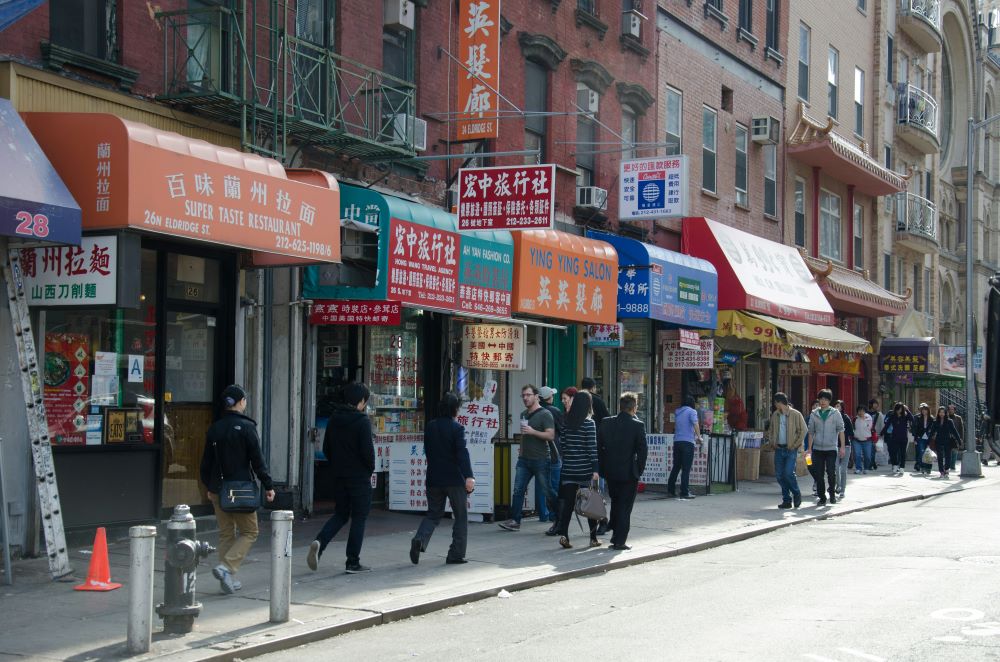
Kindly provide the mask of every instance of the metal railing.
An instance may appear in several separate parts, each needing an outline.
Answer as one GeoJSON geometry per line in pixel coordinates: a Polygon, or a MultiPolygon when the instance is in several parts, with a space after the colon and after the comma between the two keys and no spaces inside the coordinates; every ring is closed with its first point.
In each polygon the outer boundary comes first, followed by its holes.
{"type": "Polygon", "coordinates": [[[940,30],[940,0],[901,0],[902,11],[911,15],[917,16],[927,21],[937,29],[940,30]]]}
{"type": "Polygon", "coordinates": [[[918,126],[936,136],[938,127],[938,103],[931,95],[917,87],[906,83],[901,83],[899,87],[897,102],[898,111],[897,116],[897,123],[907,125],[918,126]]]}
{"type": "Polygon", "coordinates": [[[926,238],[936,243],[938,239],[937,225],[938,217],[936,206],[929,200],[907,192],[900,192],[891,197],[894,219],[897,232],[905,232],[926,238]]]}

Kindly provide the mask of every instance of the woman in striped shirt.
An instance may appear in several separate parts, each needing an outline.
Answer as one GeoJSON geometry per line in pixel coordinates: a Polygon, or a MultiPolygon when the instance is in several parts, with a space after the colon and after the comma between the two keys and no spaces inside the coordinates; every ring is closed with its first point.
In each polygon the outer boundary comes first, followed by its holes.
{"type": "MultiPolygon", "coordinates": [[[[561,506],[558,525],[559,543],[564,548],[572,548],[568,535],[569,524],[573,513],[578,489],[598,480],[597,432],[595,423],[592,419],[592,402],[590,394],[585,391],[579,391],[573,397],[559,441],[559,448],[562,459],[561,483],[558,494],[561,506]]],[[[590,534],[590,547],[601,545],[596,533],[598,520],[588,519],[590,534]]]]}

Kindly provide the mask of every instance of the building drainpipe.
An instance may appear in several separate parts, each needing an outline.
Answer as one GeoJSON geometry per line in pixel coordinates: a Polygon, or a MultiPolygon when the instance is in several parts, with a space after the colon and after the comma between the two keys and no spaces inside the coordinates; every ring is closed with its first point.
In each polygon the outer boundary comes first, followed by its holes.
{"type": "Polygon", "coordinates": [[[819,257],[819,238],[820,190],[820,173],[821,171],[819,167],[813,167],[812,176],[813,174],[813,224],[813,245],[812,256],[819,257]]]}
{"type": "Polygon", "coordinates": [[[849,185],[847,192],[847,207],[848,229],[847,237],[848,239],[848,248],[847,252],[848,258],[847,262],[851,270],[856,268],[856,261],[857,257],[854,253],[855,221],[854,211],[855,193],[855,185],[849,185]]]}

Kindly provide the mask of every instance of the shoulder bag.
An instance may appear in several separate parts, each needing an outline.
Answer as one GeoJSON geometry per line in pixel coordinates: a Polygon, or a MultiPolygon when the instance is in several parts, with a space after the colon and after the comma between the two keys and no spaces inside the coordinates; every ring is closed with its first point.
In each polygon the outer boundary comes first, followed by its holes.
{"type": "Polygon", "coordinates": [[[607,510],[603,495],[599,492],[597,481],[592,481],[590,487],[580,487],[576,493],[574,510],[577,515],[585,517],[589,519],[598,520],[607,519],[607,510]]]}
{"type": "Polygon", "coordinates": [[[251,480],[226,480],[222,471],[222,466],[218,452],[217,444],[213,441],[213,448],[220,471],[221,485],[219,495],[219,507],[223,512],[236,513],[249,513],[256,512],[261,505],[260,490],[251,468],[251,480]]]}

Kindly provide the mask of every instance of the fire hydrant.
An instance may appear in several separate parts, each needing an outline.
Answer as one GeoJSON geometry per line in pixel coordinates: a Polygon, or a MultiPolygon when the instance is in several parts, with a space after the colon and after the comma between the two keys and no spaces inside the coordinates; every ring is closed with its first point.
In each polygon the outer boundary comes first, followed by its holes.
{"type": "Polygon", "coordinates": [[[156,607],[157,614],[164,620],[164,632],[182,634],[191,632],[195,618],[200,614],[202,606],[196,599],[196,571],[200,560],[216,550],[206,542],[197,542],[196,537],[196,523],[190,512],[189,505],[176,505],[167,526],[167,534],[164,577],[164,601],[156,607]]]}

